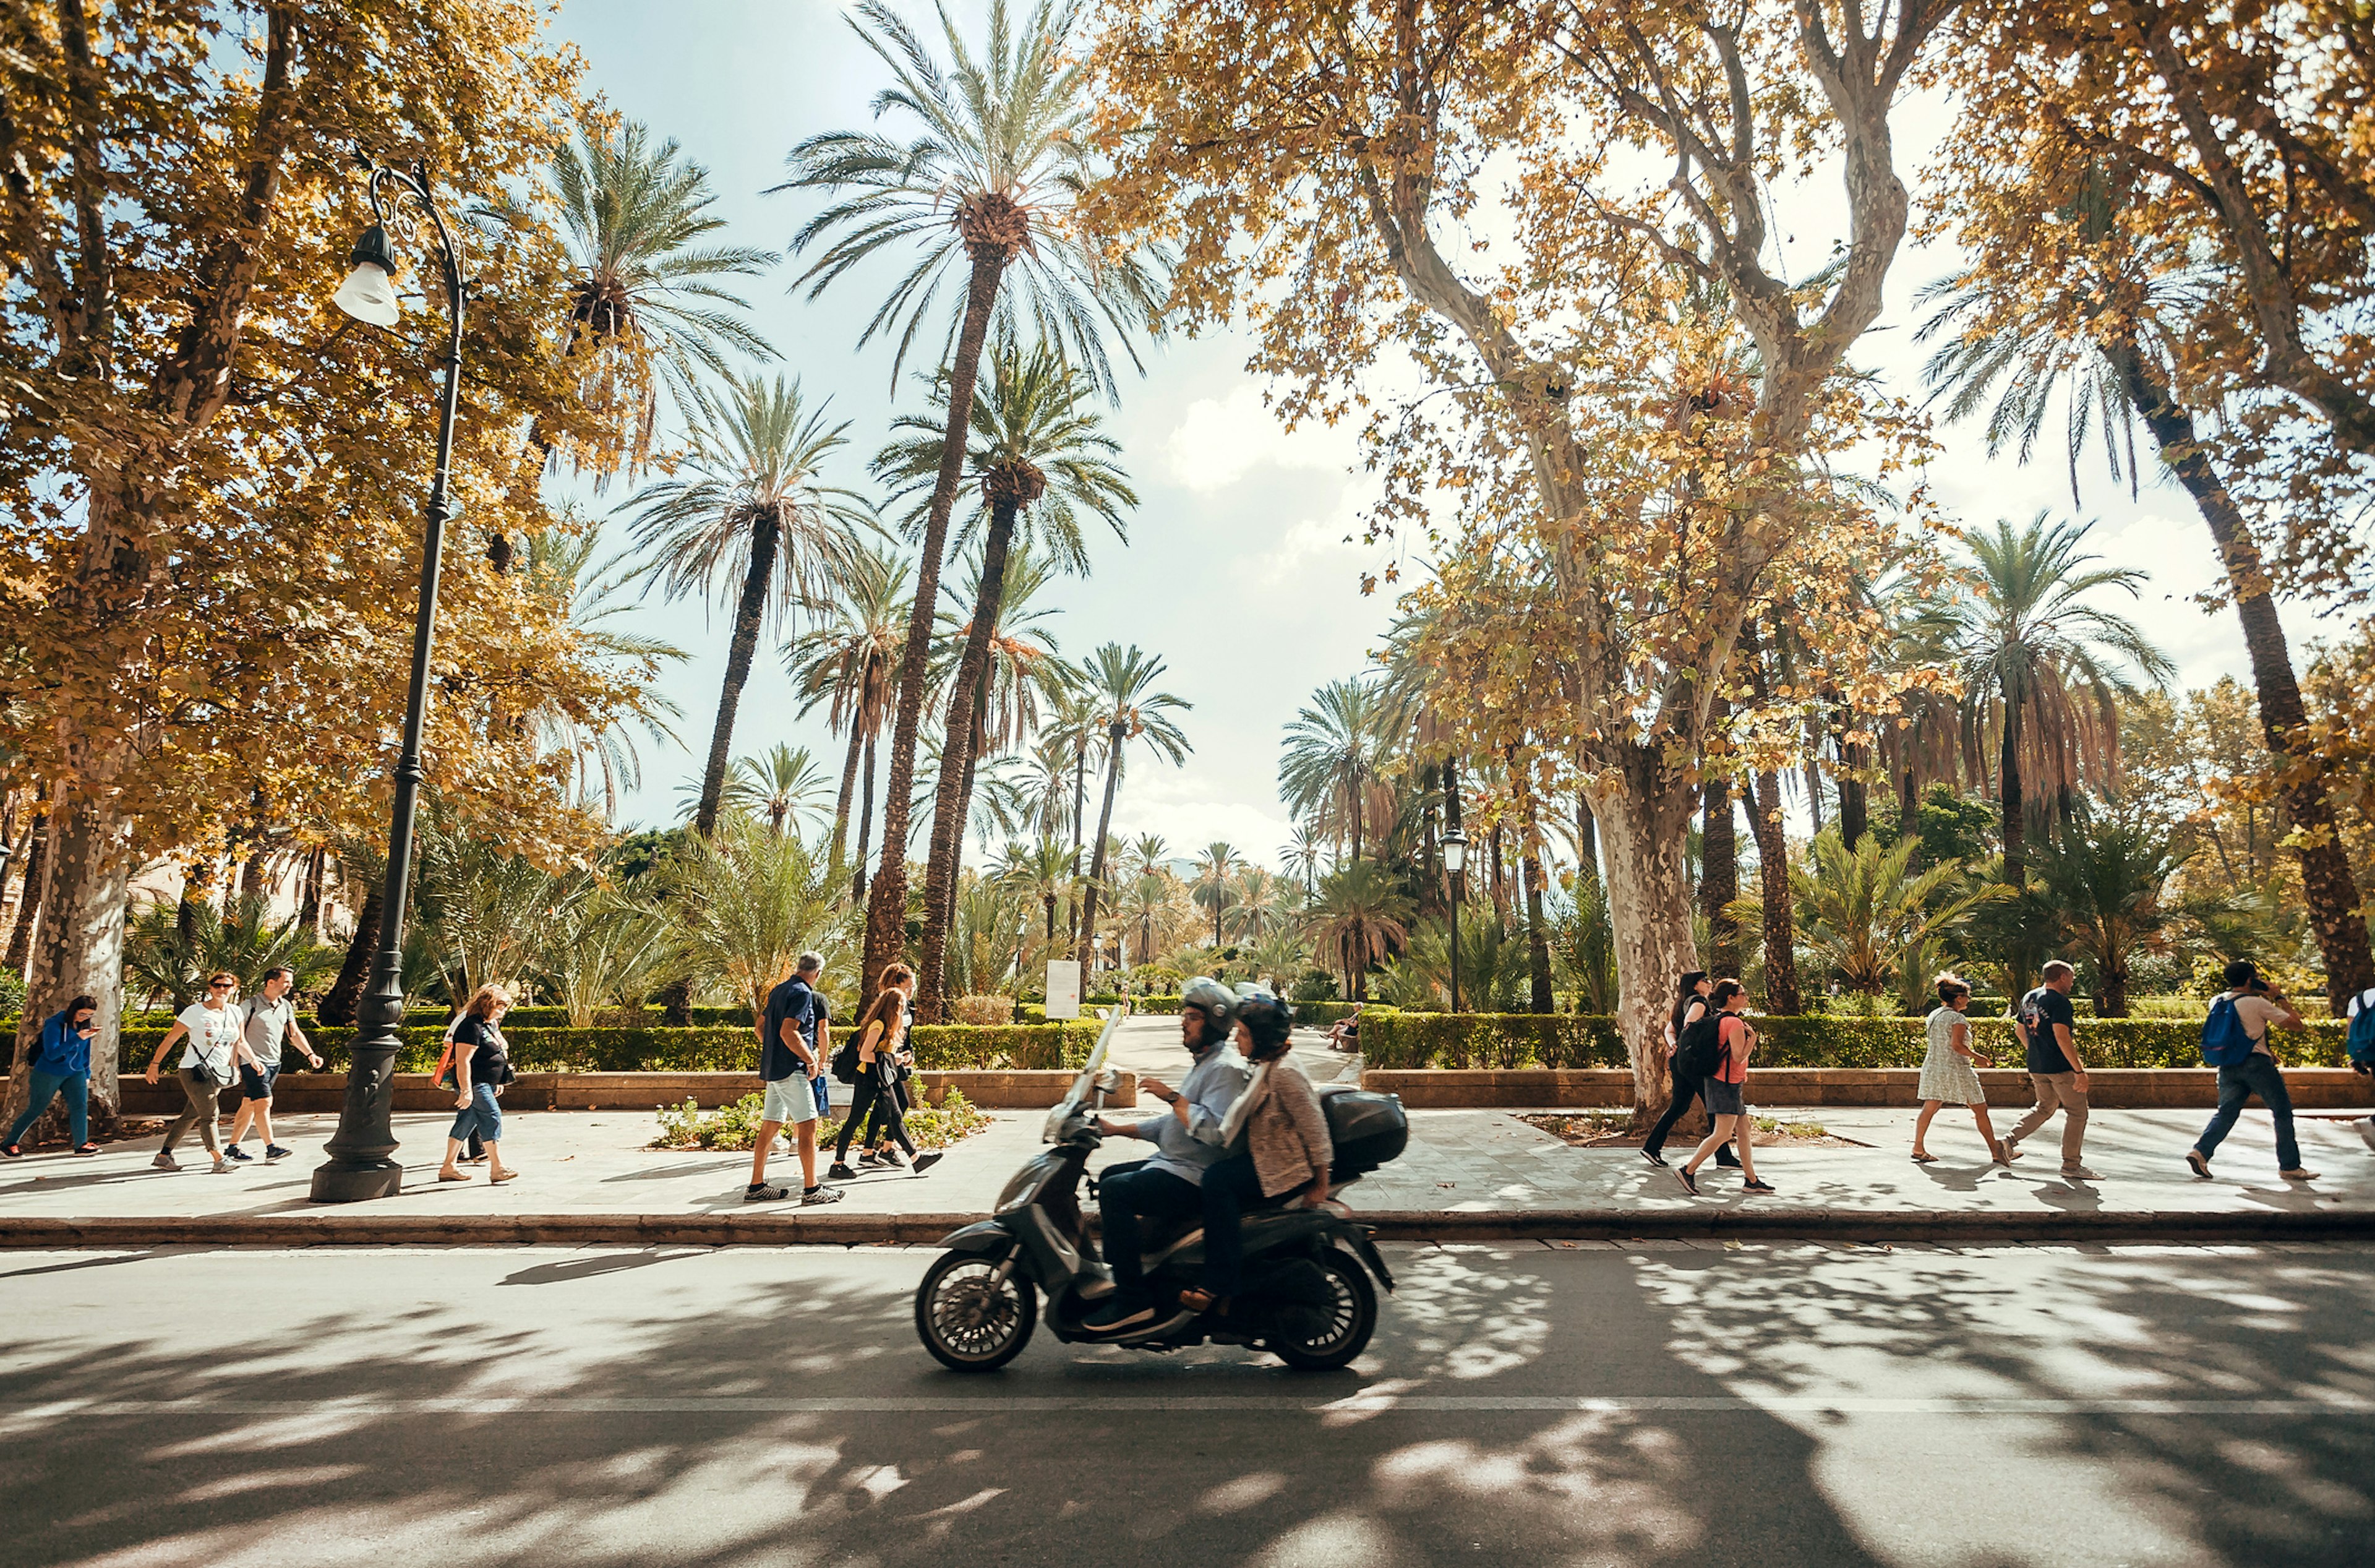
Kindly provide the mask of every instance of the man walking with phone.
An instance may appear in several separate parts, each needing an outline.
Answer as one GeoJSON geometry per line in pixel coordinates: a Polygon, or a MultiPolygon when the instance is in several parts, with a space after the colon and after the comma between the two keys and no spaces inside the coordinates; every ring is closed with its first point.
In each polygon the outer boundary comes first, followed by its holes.
{"type": "Polygon", "coordinates": [[[2026,1066],[2038,1101],[2034,1108],[2018,1123],[2005,1140],[2006,1158],[2017,1157],[2019,1144],[2060,1110],[2063,1114],[2061,1174],[2066,1179],[2084,1182],[2100,1179],[2081,1161],[2087,1114],[2088,1075],[2074,1043],[2075,1016],[2069,997],[2076,976],[2072,965],[2057,960],[2042,965],[2040,985],[2021,997],[2016,1018],[2026,1040],[2026,1066]]]}
{"type": "Polygon", "coordinates": [[[765,1097],[745,1201],[778,1201],[790,1196],[786,1188],[765,1182],[767,1160],[777,1133],[787,1126],[793,1129],[803,1176],[802,1204],[815,1205],[839,1201],[845,1195],[840,1189],[821,1186],[815,1176],[821,1096],[817,1091],[825,1070],[825,1059],[817,1037],[823,999],[813,989],[824,961],[820,954],[807,951],[798,957],[793,975],[771,992],[761,1023],[761,1071],[765,1097]]]}
{"type": "Polygon", "coordinates": [[[2213,1002],[2211,1020],[2204,1026],[2205,1055],[2211,1051],[2214,1032],[2237,1027],[2251,1043],[2239,1061],[2221,1061],[2217,1067],[2218,1107],[2194,1146],[2185,1154],[2186,1161],[2197,1177],[2209,1178],[2210,1161],[2225,1137],[2231,1131],[2249,1098],[2256,1093],[2273,1115],[2280,1175],[2287,1181],[2313,1181],[2317,1173],[2302,1168],[2288,1092],[2267,1037],[2271,1024],[2298,1030],[2303,1021],[2283,995],[2261,980],[2251,961],[2239,960],[2227,964],[2223,975],[2228,989],[2213,1002]]]}

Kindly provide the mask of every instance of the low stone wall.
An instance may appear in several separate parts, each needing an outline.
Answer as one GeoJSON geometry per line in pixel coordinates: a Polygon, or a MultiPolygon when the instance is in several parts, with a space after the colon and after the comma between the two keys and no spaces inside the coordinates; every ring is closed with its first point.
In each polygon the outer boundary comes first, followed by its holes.
{"type": "MultiPolygon", "coordinates": [[[[1411,1108],[1550,1108],[1630,1107],[1634,1101],[1632,1074],[1625,1069],[1369,1069],[1362,1074],[1363,1089],[1399,1094],[1411,1108]]],[[[1877,1106],[1919,1107],[1918,1069],[1751,1068],[1745,1096],[1752,1107],[1877,1106]]],[[[2210,1109],[2216,1103],[2216,1073],[2210,1068],[2097,1069],[2090,1074],[2089,1105],[2100,1109],[2156,1108],[2210,1109]]],[[[2375,1103],[2375,1082],[2345,1068],[2287,1068],[2284,1076],[2297,1110],[2358,1109],[2375,1103]]],[[[2026,1107],[2036,1102],[2027,1075],[2018,1070],[1981,1069],[1979,1074],[1991,1106],[2026,1107]]]]}
{"type": "MultiPolygon", "coordinates": [[[[653,1072],[649,1073],[524,1073],[503,1092],[502,1104],[508,1112],[556,1110],[644,1110],[692,1101],[710,1110],[760,1091],[759,1079],[748,1073],[653,1072]]],[[[1044,1109],[1058,1104],[1078,1075],[1063,1070],[957,1070],[917,1074],[925,1101],[937,1104],[952,1087],[985,1109],[1044,1109]]],[[[342,1073],[285,1074],[277,1081],[274,1104],[278,1113],[337,1113],[342,1106],[346,1079],[342,1073]]],[[[125,1113],[134,1115],[176,1114],[185,1102],[178,1084],[169,1079],[152,1087],[136,1076],[122,1080],[125,1113]]],[[[438,1089],[427,1074],[396,1074],[394,1108],[407,1113],[452,1109],[453,1091],[438,1089]]],[[[1137,1098],[1135,1075],[1126,1073],[1110,1104],[1128,1106],[1137,1098]]],[[[238,1105],[237,1091],[226,1089],[220,1099],[226,1114],[238,1105]]],[[[846,1101],[848,1089],[836,1083],[836,1101],[846,1101]]]]}

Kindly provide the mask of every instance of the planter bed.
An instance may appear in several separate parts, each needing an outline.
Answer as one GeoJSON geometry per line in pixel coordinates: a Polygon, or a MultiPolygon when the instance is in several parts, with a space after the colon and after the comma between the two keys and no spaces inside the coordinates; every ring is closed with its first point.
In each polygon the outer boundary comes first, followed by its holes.
{"type": "MultiPolygon", "coordinates": [[[[1566,1108],[1630,1106],[1634,1102],[1632,1073],[1619,1068],[1368,1069],[1361,1075],[1364,1089],[1399,1094],[1411,1108],[1566,1108]]],[[[1920,1072],[1911,1068],[1749,1068],[1747,1103],[1757,1107],[1858,1106],[1917,1107],[1920,1072]]],[[[2091,1072],[2089,1103],[2095,1109],[2185,1108],[2208,1110],[2216,1104],[2216,1073],[2210,1068],[2099,1068],[2091,1072]]],[[[2348,1068],[2286,1068],[2285,1079],[2298,1111],[2358,1109],[2375,1102],[2375,1083],[2348,1068]]],[[[1991,1106],[2025,1107],[2035,1102],[2026,1073],[2004,1069],[1980,1069],[1979,1076],[1991,1106]]]]}

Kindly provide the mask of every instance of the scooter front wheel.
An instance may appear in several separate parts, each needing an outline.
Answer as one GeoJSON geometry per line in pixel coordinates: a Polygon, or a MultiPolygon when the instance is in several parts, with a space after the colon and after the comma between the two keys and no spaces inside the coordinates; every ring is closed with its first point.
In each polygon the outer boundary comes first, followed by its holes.
{"type": "Polygon", "coordinates": [[[959,1372],[989,1372],[1006,1365],[1027,1346],[1038,1318],[1036,1290],[1030,1280],[1013,1273],[998,1276],[998,1260],[980,1254],[952,1251],[937,1259],[917,1289],[915,1304],[916,1327],[925,1347],[941,1364],[959,1372]]]}

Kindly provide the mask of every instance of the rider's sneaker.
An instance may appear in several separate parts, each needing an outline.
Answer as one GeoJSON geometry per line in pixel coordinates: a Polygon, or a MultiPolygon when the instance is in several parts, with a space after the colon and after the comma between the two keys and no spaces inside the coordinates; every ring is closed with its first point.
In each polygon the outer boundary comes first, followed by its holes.
{"type": "Polygon", "coordinates": [[[1150,1323],[1155,1316],[1154,1308],[1141,1300],[1117,1293],[1114,1298],[1083,1320],[1083,1327],[1093,1332],[1105,1333],[1120,1332],[1150,1323]]]}

